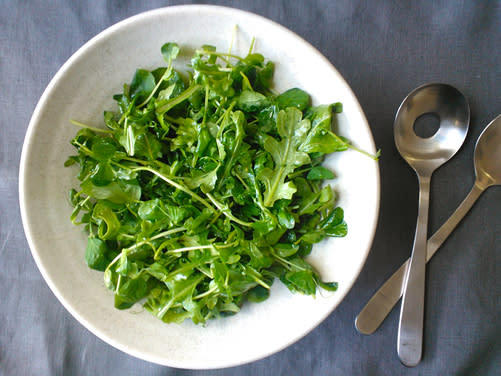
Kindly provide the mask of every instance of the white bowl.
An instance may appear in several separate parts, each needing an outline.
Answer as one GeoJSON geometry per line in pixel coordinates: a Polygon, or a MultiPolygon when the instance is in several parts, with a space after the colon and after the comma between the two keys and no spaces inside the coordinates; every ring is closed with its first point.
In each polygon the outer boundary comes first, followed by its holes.
{"type": "MultiPolygon", "coordinates": [[[[24,229],[34,258],[44,278],[56,296],[71,314],[95,335],[122,351],[147,361],[179,368],[204,369],[229,367],[253,361],[275,353],[303,337],[319,324],[339,305],[354,283],[362,268],[371,246],[376,227],[379,208],[379,170],[376,162],[355,151],[336,153],[326,160],[338,176],[332,183],[339,194],[339,205],[344,208],[349,231],[345,238],[330,239],[319,244],[314,250],[309,260],[319,271],[323,279],[340,283],[337,292],[309,297],[291,293],[278,281],[273,285],[270,298],[262,303],[249,303],[235,316],[211,322],[205,327],[186,322],[182,324],[165,324],[138,306],[121,312],[113,307],[113,294],[104,286],[102,273],[90,270],[83,260],[86,238],[82,228],[72,225],[69,219],[71,209],[67,196],[69,189],[78,186],[73,169],[63,167],[64,160],[75,151],[69,142],[77,130],[68,120],[76,119],[88,124],[101,125],[103,110],[116,108],[111,95],[122,91],[122,83],[129,82],[136,68],[152,69],[163,64],[160,48],[167,41],[177,42],[183,50],[191,51],[204,44],[211,44],[224,51],[229,47],[235,25],[239,26],[231,51],[245,55],[254,36],[255,50],[276,63],[275,86],[279,91],[298,86],[311,94],[314,104],[342,102],[345,110],[339,117],[339,133],[366,151],[374,153],[375,149],[370,129],[359,103],[347,83],[327,59],[305,41],[287,29],[262,17],[239,10],[221,7],[196,5],[168,7],[144,13],[122,21],[99,34],[77,51],[62,67],[47,87],[34,112],[24,142],[20,168],[20,203],[24,229]]],[[[191,56],[189,52],[178,59],[186,64],[191,56]]]]}

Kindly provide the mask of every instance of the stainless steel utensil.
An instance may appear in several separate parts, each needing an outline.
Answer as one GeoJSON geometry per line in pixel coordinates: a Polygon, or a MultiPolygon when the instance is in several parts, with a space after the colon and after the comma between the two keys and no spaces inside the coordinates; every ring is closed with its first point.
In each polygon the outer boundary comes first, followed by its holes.
{"type": "Polygon", "coordinates": [[[468,129],[470,115],[469,106],[463,94],[450,85],[434,83],[422,86],[416,89],[405,98],[397,112],[394,125],[394,134],[396,147],[401,155],[416,172],[419,184],[419,201],[417,222],[413,248],[404,284],[402,304],[399,323],[397,351],[400,359],[403,364],[410,367],[417,365],[421,359],[423,327],[427,233],[430,181],[433,172],[455,154],[464,142],[468,129]],[[424,114],[433,114],[439,117],[440,126],[437,132],[430,137],[424,138],[419,136],[415,133],[414,126],[417,119],[424,114]]]}
{"type": "MultiPolygon", "coordinates": [[[[488,187],[501,184],[501,114],[484,128],[476,143],[474,155],[474,164],[476,179],[470,192],[451,216],[434,234],[427,242],[427,260],[428,262],[468,212],[480,196],[488,187]]],[[[405,273],[409,260],[407,260],[382,286],[367,303],[355,320],[355,325],[358,331],[363,334],[372,334],[380,325],[401,297],[405,273]]]]}

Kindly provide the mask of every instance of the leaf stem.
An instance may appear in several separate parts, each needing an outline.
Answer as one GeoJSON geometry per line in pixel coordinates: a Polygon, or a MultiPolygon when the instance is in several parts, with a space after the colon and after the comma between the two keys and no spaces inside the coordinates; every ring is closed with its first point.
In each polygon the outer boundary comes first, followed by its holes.
{"type": "Polygon", "coordinates": [[[209,103],[209,86],[210,85],[206,84],[205,89],[204,109],[204,111],[202,123],[205,127],[207,115],[208,111],[209,103]]]}
{"type": "Polygon", "coordinates": [[[271,253],[277,260],[278,261],[288,269],[291,270],[293,266],[301,271],[306,271],[307,269],[291,262],[288,260],[278,255],[274,252],[273,248],[271,248],[271,253]]]}
{"type": "Polygon", "coordinates": [[[213,293],[214,291],[215,293],[218,289],[218,287],[215,283],[211,288],[204,292],[192,298],[193,300],[197,300],[213,293]]]}
{"type": "Polygon", "coordinates": [[[227,217],[231,220],[243,226],[250,227],[252,226],[252,223],[246,222],[241,220],[237,218],[232,214],[230,209],[219,202],[209,193],[205,194],[213,204],[227,217]]]}
{"type": "Polygon", "coordinates": [[[147,99],[137,106],[137,108],[140,108],[147,104],[152,98],[164,80],[169,79],[172,73],[172,63],[170,62],[168,67],[150,94],[147,98],[145,98],[147,99]]]}
{"type": "Polygon", "coordinates": [[[251,43],[249,49],[248,55],[251,55],[254,48],[255,42],[255,37],[253,37],[251,41],[251,43]]]}
{"type": "Polygon", "coordinates": [[[132,169],[132,171],[146,171],[150,172],[154,174],[172,186],[186,193],[196,200],[201,203],[209,209],[214,212],[217,210],[204,199],[197,194],[192,191],[188,188],[174,181],[170,178],[164,175],[158,171],[149,167],[137,167],[132,169]]]}
{"type": "Polygon", "coordinates": [[[108,129],[104,129],[90,126],[75,120],[71,119],[70,118],[70,123],[79,127],[84,128],[97,132],[109,134],[114,134],[114,131],[108,129]]]}
{"type": "Polygon", "coordinates": [[[236,34],[238,30],[238,25],[235,24],[232,31],[231,39],[230,44],[228,49],[228,53],[231,54],[231,53],[235,39],[236,34]]]}
{"type": "Polygon", "coordinates": [[[378,162],[381,152],[380,150],[377,151],[375,155],[368,152],[357,147],[350,143],[343,140],[343,139],[333,132],[332,133],[337,140],[339,142],[346,146],[346,147],[356,151],[378,162]]]}
{"type": "Polygon", "coordinates": [[[254,281],[263,287],[269,290],[270,288],[270,286],[264,282],[261,278],[262,277],[260,273],[254,269],[253,268],[244,266],[244,271],[251,276],[254,281]]]}
{"type": "Polygon", "coordinates": [[[213,245],[211,244],[209,245],[201,245],[186,247],[179,248],[172,250],[167,251],[166,253],[168,254],[172,254],[181,253],[193,250],[212,249],[213,249],[213,245]]]}
{"type": "Polygon", "coordinates": [[[200,85],[196,84],[187,89],[178,96],[168,101],[157,109],[157,113],[162,114],[166,113],[167,112],[178,104],[182,102],[187,99],[200,88],[200,85]]]}
{"type": "Polygon", "coordinates": [[[188,230],[184,227],[179,227],[177,228],[171,229],[160,233],[154,236],[137,243],[127,248],[123,249],[126,253],[152,241],[157,239],[171,235],[180,232],[188,230]]]}
{"type": "Polygon", "coordinates": [[[219,57],[228,57],[233,58],[240,61],[244,62],[245,60],[245,58],[241,58],[243,57],[231,53],[227,53],[214,51],[210,51],[205,49],[200,49],[202,50],[196,50],[196,54],[197,53],[205,55],[213,55],[219,57]]]}

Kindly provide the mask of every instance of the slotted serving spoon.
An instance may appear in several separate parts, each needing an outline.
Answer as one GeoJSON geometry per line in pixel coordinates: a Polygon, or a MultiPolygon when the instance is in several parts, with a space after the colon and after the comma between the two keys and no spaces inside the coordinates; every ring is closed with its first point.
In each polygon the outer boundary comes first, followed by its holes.
{"type": "Polygon", "coordinates": [[[398,109],[394,124],[394,135],[396,147],[401,155],[417,174],[419,185],[419,201],[417,222],[413,248],[404,283],[402,303],[399,323],[397,352],[400,359],[403,364],[410,367],[417,365],[421,359],[423,330],[427,233],[430,183],[433,172],[452,157],[459,150],[465,139],[468,129],[470,115],[469,106],[463,94],[448,84],[432,83],[417,88],[406,97],[398,109]],[[439,117],[440,124],[437,132],[430,137],[421,137],[416,134],[414,127],[417,119],[426,114],[432,114],[439,117]]]}

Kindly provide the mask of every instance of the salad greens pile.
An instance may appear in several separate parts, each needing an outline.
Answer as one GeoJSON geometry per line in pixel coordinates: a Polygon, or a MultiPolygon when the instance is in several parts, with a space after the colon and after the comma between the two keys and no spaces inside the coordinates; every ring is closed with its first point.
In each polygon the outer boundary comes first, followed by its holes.
{"type": "Polygon", "coordinates": [[[272,88],[274,64],[250,49],[246,58],[216,51],[214,47],[206,45],[195,51],[189,73],[183,75],[172,66],[180,50],[176,43],[166,43],[161,50],[167,66],[150,71],[138,68],[129,84],[124,85],[123,93],[113,96],[119,110],[104,112],[105,128],[96,128],[72,121],[82,127],[71,141],[78,151],[64,165],[79,165],[80,189],[70,191],[73,224],[83,224],[89,235],[84,258],[89,267],[104,272],[104,283],[114,294],[115,308],[126,309],[138,302],[164,322],[181,322],[188,318],[197,323],[236,313],[245,301],[259,302],[268,298],[272,282],[278,278],[293,292],[314,295],[318,287],[332,291],[337,289],[336,282],[324,282],[305,258],[311,251],[313,245],[327,237],[344,237],[348,229],[331,187],[322,183],[334,177],[333,173],[321,165],[326,154],[347,149],[352,145],[331,130],[332,117],[343,110],[340,103],[312,107],[309,94],[296,87],[277,95],[272,88]]]}

